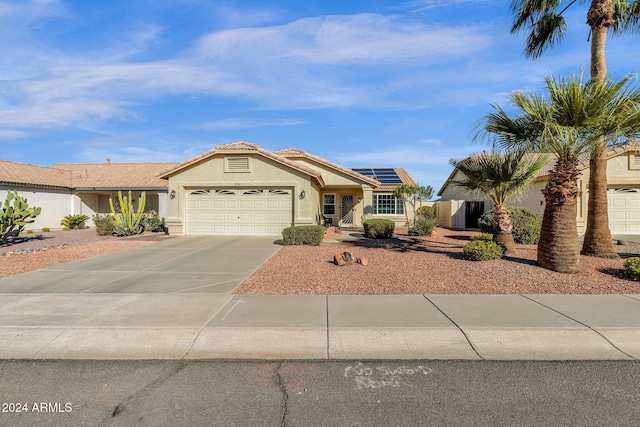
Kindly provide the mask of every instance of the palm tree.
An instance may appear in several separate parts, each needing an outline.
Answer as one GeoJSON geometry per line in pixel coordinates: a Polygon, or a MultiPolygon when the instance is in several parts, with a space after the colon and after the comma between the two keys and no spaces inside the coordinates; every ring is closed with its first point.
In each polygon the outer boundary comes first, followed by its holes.
{"type": "Polygon", "coordinates": [[[538,264],[551,270],[566,273],[578,273],[580,249],[577,232],[577,201],[579,193],[577,179],[580,175],[579,158],[582,153],[586,152],[603,136],[615,133],[619,136],[631,136],[640,130],[640,91],[627,89],[628,77],[617,83],[609,80],[602,83],[583,83],[582,75],[577,78],[573,76],[557,79],[550,77],[546,79],[548,97],[518,92],[511,94],[512,101],[520,114],[512,118],[500,107],[494,105],[495,112],[487,116],[484,129],[498,146],[505,148],[517,147],[537,152],[546,152],[552,154],[556,160],[543,193],[546,202],[537,254],[538,264]]]}
{"type": "MultiPolygon", "coordinates": [[[[561,41],[566,31],[566,23],[563,16],[565,12],[575,4],[583,4],[585,0],[512,0],[511,7],[514,17],[511,33],[522,31],[528,32],[525,56],[538,59],[547,48],[561,41]]],[[[589,194],[587,224],[582,251],[585,254],[604,257],[617,257],[612,241],[608,221],[606,168],[607,164],[607,140],[604,136],[591,148],[590,157],[589,194]]],[[[590,71],[592,80],[602,83],[606,81],[607,73],[605,49],[607,35],[610,29],[615,32],[639,30],[640,8],[640,0],[631,1],[619,0],[591,0],[587,15],[587,23],[590,28],[591,52],[590,71]]]]}
{"type": "Polygon", "coordinates": [[[521,150],[504,153],[494,152],[490,153],[476,154],[461,160],[450,159],[451,164],[465,176],[460,180],[452,180],[453,184],[477,194],[491,199],[494,204],[492,212],[492,229],[495,241],[503,244],[507,252],[515,251],[515,244],[512,233],[512,224],[506,204],[510,198],[522,195],[527,188],[547,162],[547,158],[543,156],[530,154],[521,150]]]}

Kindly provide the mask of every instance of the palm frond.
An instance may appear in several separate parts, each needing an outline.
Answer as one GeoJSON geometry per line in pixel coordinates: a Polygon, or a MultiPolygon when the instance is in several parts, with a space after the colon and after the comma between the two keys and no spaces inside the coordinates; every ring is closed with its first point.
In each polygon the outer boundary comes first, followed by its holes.
{"type": "Polygon", "coordinates": [[[619,33],[627,31],[633,33],[640,32],[640,0],[633,1],[633,4],[625,0],[614,0],[615,10],[616,11],[615,16],[616,24],[614,28],[615,32],[619,33]]]}
{"type": "Polygon", "coordinates": [[[510,199],[524,193],[529,184],[534,180],[541,168],[547,164],[547,156],[531,154],[521,150],[503,153],[496,152],[476,154],[461,160],[453,160],[449,162],[463,174],[463,179],[457,180],[451,180],[453,184],[476,194],[489,198],[496,204],[505,204],[510,199]]]}
{"type": "Polygon", "coordinates": [[[607,80],[603,82],[595,81],[585,82],[583,73],[558,78],[550,77],[546,79],[547,96],[533,93],[515,92],[511,95],[511,101],[518,111],[517,115],[511,116],[498,105],[493,105],[494,112],[486,116],[484,131],[492,136],[489,138],[495,146],[504,149],[520,148],[532,151],[553,153],[560,161],[573,161],[582,153],[591,149],[604,138],[608,141],[615,141],[625,138],[640,137],[640,90],[629,86],[632,76],[628,76],[619,81],[607,80]]]}

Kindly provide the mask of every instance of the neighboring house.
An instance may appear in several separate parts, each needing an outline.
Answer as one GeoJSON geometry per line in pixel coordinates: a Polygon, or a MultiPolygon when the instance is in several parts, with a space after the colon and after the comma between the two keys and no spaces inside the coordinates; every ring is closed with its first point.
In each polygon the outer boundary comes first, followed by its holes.
{"type": "Polygon", "coordinates": [[[29,228],[60,228],[60,220],[68,214],[84,214],[90,217],[97,213],[110,213],[109,198],[118,196],[116,192],[132,190],[135,201],[143,190],[147,196],[147,210],[155,210],[165,218],[171,234],[206,235],[280,235],[284,228],[294,225],[311,225],[329,222],[335,225],[360,227],[366,218],[388,218],[400,225],[407,223],[403,203],[393,197],[393,189],[402,184],[417,185],[403,168],[364,168],[350,169],[294,148],[271,152],[251,143],[239,142],[219,146],[182,163],[134,163],[62,164],[45,167],[0,160],[0,200],[4,200],[7,190],[15,189],[28,200],[30,205],[43,207],[43,212],[29,228]]]}
{"type": "Polygon", "coordinates": [[[169,181],[169,195],[167,224],[172,234],[199,235],[203,234],[260,235],[280,235],[283,229],[292,225],[307,225],[322,224],[328,219],[334,225],[360,227],[365,218],[389,218],[402,225],[406,222],[403,204],[392,196],[393,188],[403,183],[416,185],[410,176],[401,168],[369,168],[349,169],[295,148],[271,152],[248,142],[239,142],[219,146],[184,162],[160,176],[169,181]]]}
{"type": "MultiPolygon", "coordinates": [[[[607,170],[609,223],[612,234],[640,234],[640,146],[632,143],[609,146],[607,170]]],[[[461,180],[462,174],[455,168],[438,193],[439,199],[435,204],[438,220],[442,226],[454,228],[476,228],[479,216],[493,208],[492,202],[487,199],[479,199],[466,190],[454,185],[451,180],[461,180]]],[[[544,200],[541,190],[545,187],[548,180],[548,174],[554,164],[552,160],[540,173],[522,198],[510,201],[509,205],[525,207],[541,214],[544,212],[544,200]]],[[[588,153],[581,157],[580,167],[583,174],[577,179],[580,192],[577,208],[577,219],[578,233],[583,234],[586,226],[589,173],[589,162],[588,153]]]]}
{"type": "Polygon", "coordinates": [[[146,192],[146,210],[154,210],[161,215],[166,212],[167,182],[157,177],[161,172],[175,166],[177,163],[138,163],[62,164],[46,167],[8,161],[0,160],[0,201],[4,201],[8,190],[17,190],[20,195],[27,198],[29,205],[43,207],[42,212],[28,228],[39,229],[46,227],[53,229],[61,228],[60,222],[66,216],[72,214],[83,214],[91,217],[96,214],[110,213],[109,198],[113,197],[116,204],[118,191],[126,192],[132,190],[133,199],[138,200],[142,191],[146,192]]]}

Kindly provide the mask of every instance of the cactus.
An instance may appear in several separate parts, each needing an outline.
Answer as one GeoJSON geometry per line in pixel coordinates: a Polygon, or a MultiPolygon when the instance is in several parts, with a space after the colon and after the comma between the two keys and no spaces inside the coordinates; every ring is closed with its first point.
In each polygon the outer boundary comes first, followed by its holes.
{"type": "Polygon", "coordinates": [[[115,233],[120,236],[127,236],[142,233],[144,229],[141,222],[143,217],[144,208],[146,203],[146,193],[142,192],[138,202],[138,207],[137,212],[134,208],[132,198],[132,192],[128,191],[128,197],[122,195],[120,190],[118,194],[119,207],[121,212],[117,213],[114,207],[112,198],[109,199],[110,206],[113,218],[112,218],[115,233]]]}
{"type": "Polygon", "coordinates": [[[34,222],[34,218],[41,213],[41,207],[29,207],[26,198],[19,196],[17,191],[8,191],[6,199],[3,204],[0,213],[0,243],[6,243],[9,237],[17,234],[24,229],[25,225],[34,222]]]}

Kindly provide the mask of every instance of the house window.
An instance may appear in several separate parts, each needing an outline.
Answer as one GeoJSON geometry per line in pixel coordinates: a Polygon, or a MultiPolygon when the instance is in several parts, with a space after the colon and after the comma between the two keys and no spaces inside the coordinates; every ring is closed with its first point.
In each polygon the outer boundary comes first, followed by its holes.
{"type": "Polygon", "coordinates": [[[335,202],[335,194],[324,194],[323,197],[323,214],[326,215],[334,215],[336,211],[334,210],[336,209],[335,202]]]}
{"type": "Polygon", "coordinates": [[[225,172],[250,172],[250,161],[249,157],[226,157],[225,160],[225,172]]]}
{"type": "Polygon", "coordinates": [[[404,215],[404,205],[402,200],[396,198],[391,194],[373,194],[373,215],[404,215]]]}

